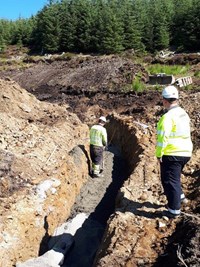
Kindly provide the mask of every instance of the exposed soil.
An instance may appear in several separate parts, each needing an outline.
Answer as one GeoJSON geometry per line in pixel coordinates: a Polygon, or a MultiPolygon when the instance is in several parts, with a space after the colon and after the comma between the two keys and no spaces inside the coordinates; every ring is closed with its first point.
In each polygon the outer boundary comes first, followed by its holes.
{"type": "MultiPolygon", "coordinates": [[[[0,76],[9,81],[1,81],[1,162],[0,169],[1,179],[0,183],[2,200],[1,211],[3,223],[10,215],[6,212],[11,210],[11,202],[16,203],[15,193],[33,186],[48,177],[61,177],[60,167],[63,163],[63,157],[67,158],[66,174],[69,169],[74,168],[67,182],[74,184],[69,190],[74,191],[74,197],[70,201],[68,211],[58,220],[62,222],[80,212],[84,212],[104,227],[100,231],[99,242],[107,221],[106,230],[95,260],[94,266],[199,266],[199,240],[200,226],[199,211],[200,195],[199,191],[200,179],[200,95],[199,80],[195,78],[194,89],[189,91],[180,90],[180,103],[188,112],[191,118],[192,134],[194,149],[193,157],[186,167],[182,177],[183,188],[189,200],[189,205],[183,208],[183,216],[175,221],[166,221],[159,217],[159,211],[163,209],[166,203],[159,180],[159,172],[154,155],[155,145],[155,125],[162,113],[160,93],[149,88],[144,93],[126,92],[131,85],[131,81],[138,75],[142,76],[144,81],[148,81],[147,73],[143,66],[136,64],[132,60],[114,56],[104,57],[80,56],[67,61],[40,62],[22,70],[12,69],[0,72],[0,76]],[[111,152],[106,152],[107,158],[105,166],[105,174],[101,181],[93,181],[90,177],[86,178],[89,169],[86,160],[83,174],[79,185],[76,178],[81,176],[79,162],[83,151],[89,161],[87,148],[88,142],[88,128],[101,114],[110,117],[110,122],[107,126],[110,144],[119,147],[121,154],[127,163],[126,171],[120,174],[121,169],[118,161],[113,165],[111,152]],[[112,178],[119,182],[116,188],[118,192],[115,203],[108,201],[111,206],[108,214],[101,212],[102,205],[107,199],[103,197],[103,193],[112,186],[112,178]],[[85,144],[84,148],[71,157],[68,153],[74,146],[85,144]],[[148,125],[147,129],[143,128],[142,124],[148,125]],[[76,203],[72,208],[77,193],[76,203]],[[59,170],[60,176],[54,170],[59,170]],[[16,81],[20,85],[15,84],[12,80],[16,81]],[[21,88],[25,88],[30,94],[21,88]]],[[[52,223],[58,213],[48,220],[52,227],[49,231],[49,239],[56,225],[52,223]]],[[[16,261],[23,260],[37,255],[29,253],[29,257],[16,255],[16,261]]],[[[200,65],[196,64],[191,67],[196,71],[200,69],[200,65]]],[[[0,241],[5,243],[5,235],[2,235],[0,241]]],[[[93,265],[89,263],[83,266],[89,267],[93,265]]],[[[66,194],[62,192],[62,196],[66,199],[66,194]]],[[[73,263],[73,257],[68,255],[69,262],[71,257],[73,263]]],[[[9,266],[13,266],[14,258],[9,266]]],[[[3,257],[4,262],[9,258],[3,257]]],[[[92,253],[96,253],[97,247],[92,253]]],[[[109,196],[113,200],[114,196],[109,196]]],[[[77,262],[77,266],[82,266],[77,262]]]]}

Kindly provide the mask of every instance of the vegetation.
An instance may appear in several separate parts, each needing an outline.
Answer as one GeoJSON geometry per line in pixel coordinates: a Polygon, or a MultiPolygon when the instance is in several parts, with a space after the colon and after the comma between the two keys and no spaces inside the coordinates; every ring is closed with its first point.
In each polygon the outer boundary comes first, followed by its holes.
{"type": "Polygon", "coordinates": [[[187,65],[167,65],[155,64],[153,65],[149,65],[147,69],[148,69],[149,74],[164,73],[168,75],[183,75],[189,72],[189,66],[187,65]]]}
{"type": "Polygon", "coordinates": [[[108,53],[117,53],[129,49],[133,49],[139,51],[153,52],[173,46],[180,51],[194,51],[200,48],[200,0],[170,0],[166,1],[160,0],[56,0],[49,0],[47,5],[35,16],[28,19],[24,19],[20,18],[16,21],[0,20],[0,52],[4,51],[7,45],[14,44],[20,46],[25,46],[30,47],[31,52],[36,52],[42,54],[59,52],[108,53]]]}
{"type": "Polygon", "coordinates": [[[196,71],[194,74],[194,76],[200,78],[200,71],[196,71]]]}
{"type": "Polygon", "coordinates": [[[139,92],[143,92],[145,88],[145,87],[144,83],[141,82],[139,78],[140,77],[136,77],[132,84],[132,89],[133,91],[138,93],[139,92]]]}

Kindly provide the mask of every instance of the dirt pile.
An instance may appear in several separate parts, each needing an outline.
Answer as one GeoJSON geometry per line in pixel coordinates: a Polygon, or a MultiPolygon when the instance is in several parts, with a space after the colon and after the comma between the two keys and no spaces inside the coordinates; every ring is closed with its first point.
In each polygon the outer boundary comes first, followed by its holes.
{"type": "Polygon", "coordinates": [[[0,80],[0,140],[1,144],[0,157],[0,191],[1,203],[0,212],[1,216],[0,253],[0,266],[11,266],[17,260],[23,260],[36,255],[42,248],[39,248],[45,235],[47,237],[51,235],[57,224],[65,220],[69,213],[74,200],[81,186],[85,181],[88,171],[88,167],[85,158],[85,154],[86,148],[77,146],[84,143],[87,144],[88,132],[88,127],[80,122],[77,116],[67,111],[65,107],[60,107],[54,104],[42,103],[14,82],[0,80]],[[43,229],[46,217],[49,225],[47,229],[43,229]],[[77,147],[76,151],[71,150],[75,147],[77,147]]]}
{"type": "Polygon", "coordinates": [[[65,94],[72,94],[76,95],[84,92],[92,94],[99,92],[107,91],[115,92],[121,90],[126,90],[128,86],[131,88],[132,81],[136,75],[139,75],[143,81],[147,80],[147,73],[143,67],[139,64],[135,64],[130,60],[121,58],[117,56],[105,56],[101,57],[83,56],[77,56],[79,57],[74,57],[68,61],[54,61],[50,63],[45,62],[41,62],[38,64],[33,64],[33,66],[26,69],[15,71],[17,70],[9,70],[1,72],[1,77],[9,76],[20,84],[24,88],[33,93],[40,99],[42,100],[46,99],[55,101],[65,98],[65,94]]]}

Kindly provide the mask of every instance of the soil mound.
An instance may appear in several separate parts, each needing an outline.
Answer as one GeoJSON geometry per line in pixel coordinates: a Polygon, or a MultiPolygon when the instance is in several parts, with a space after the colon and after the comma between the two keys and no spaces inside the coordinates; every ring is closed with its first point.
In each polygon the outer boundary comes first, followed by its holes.
{"type": "Polygon", "coordinates": [[[10,193],[15,187],[18,188],[17,184],[21,185],[25,182],[30,181],[41,175],[42,170],[48,157],[57,145],[56,153],[61,150],[63,151],[72,148],[76,141],[74,141],[78,136],[79,130],[81,130],[82,126],[76,115],[70,113],[64,108],[59,106],[38,101],[34,96],[23,89],[16,83],[12,81],[6,81],[0,80],[0,118],[1,122],[0,126],[1,146],[1,176],[8,182],[9,179],[10,193]],[[16,175],[15,181],[11,181],[8,177],[9,176],[14,178],[16,175]],[[5,177],[7,174],[7,179],[5,177]]]}
{"type": "Polygon", "coordinates": [[[61,99],[62,95],[66,94],[72,94],[76,95],[85,92],[93,94],[99,92],[119,92],[127,89],[127,85],[131,86],[133,80],[136,75],[140,75],[140,76],[144,82],[147,78],[147,73],[143,67],[139,64],[135,64],[130,60],[121,58],[117,56],[105,56],[101,57],[83,56],[77,56],[67,61],[54,61],[50,63],[46,62],[41,62],[21,71],[11,70],[2,72],[3,77],[9,76],[16,81],[23,87],[37,95],[41,99],[54,99],[54,101],[59,98],[61,99]]]}
{"type": "Polygon", "coordinates": [[[0,235],[0,265],[10,267],[18,259],[22,260],[35,255],[39,250],[40,243],[45,235],[44,222],[47,215],[49,224],[48,231],[49,236],[54,231],[55,227],[59,220],[63,221],[69,214],[70,208],[77,193],[84,182],[88,171],[87,162],[85,162],[85,155],[80,148],[75,157],[68,154],[73,148],[84,142],[88,137],[88,127],[82,124],[76,115],[71,113],[64,107],[49,103],[41,102],[16,83],[12,81],[0,80],[0,142],[1,146],[0,153],[0,197],[1,201],[0,212],[1,216],[0,235]],[[70,181],[70,176],[75,177],[72,183],[70,181]],[[83,171],[78,173],[77,168],[83,171]],[[36,226],[37,231],[33,230],[36,226]],[[78,163],[75,160],[77,157],[78,163]]]}

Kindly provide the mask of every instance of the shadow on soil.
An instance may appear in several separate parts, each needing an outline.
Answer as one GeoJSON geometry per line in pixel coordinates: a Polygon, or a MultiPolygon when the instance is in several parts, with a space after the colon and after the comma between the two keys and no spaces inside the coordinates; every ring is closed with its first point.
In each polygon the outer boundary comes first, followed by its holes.
{"type": "Polygon", "coordinates": [[[168,238],[164,253],[158,257],[156,263],[152,267],[166,267],[171,266],[169,267],[186,266],[200,266],[200,261],[199,240],[200,236],[199,235],[199,229],[200,227],[194,219],[184,219],[176,225],[176,229],[172,236],[168,238]]]}

